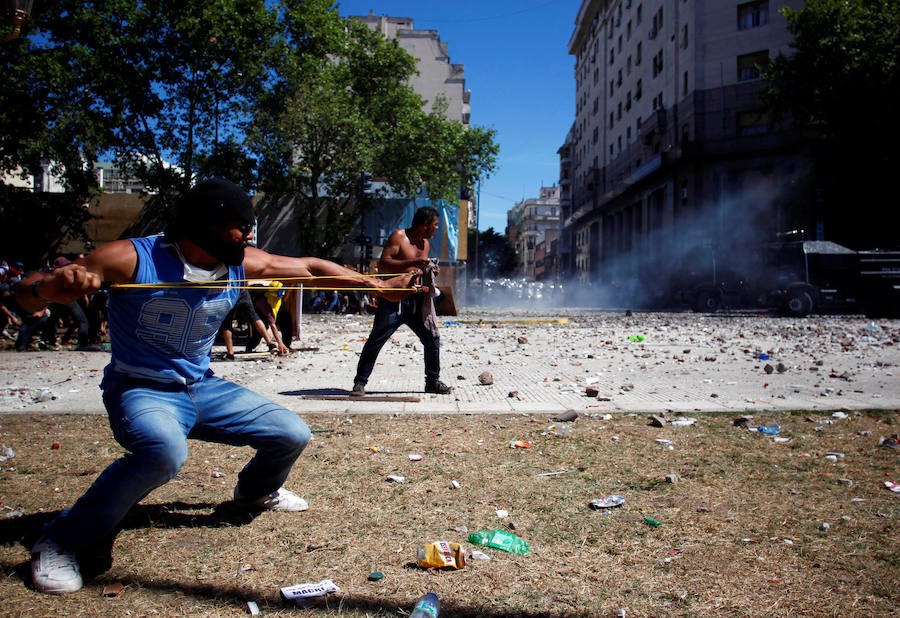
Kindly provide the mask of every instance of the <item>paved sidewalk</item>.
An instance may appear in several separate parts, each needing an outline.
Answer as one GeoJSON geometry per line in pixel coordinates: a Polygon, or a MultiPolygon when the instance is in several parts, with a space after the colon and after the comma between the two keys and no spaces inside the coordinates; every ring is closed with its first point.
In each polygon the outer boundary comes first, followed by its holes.
{"type": "MultiPolygon", "coordinates": [[[[599,313],[564,311],[554,315],[523,312],[469,311],[456,318],[442,318],[441,339],[442,380],[454,387],[452,395],[425,395],[421,346],[409,329],[401,328],[382,351],[366,391],[374,395],[414,395],[422,399],[416,403],[323,400],[305,397],[349,394],[359,353],[371,326],[371,317],[326,315],[304,316],[302,337],[293,347],[318,347],[318,351],[297,352],[288,357],[212,362],[214,372],[260,393],[299,413],[400,414],[558,413],[570,409],[582,412],[687,412],[789,410],[900,409],[900,321],[841,316],[794,319],[747,315],[647,314],[599,313]],[[483,372],[490,372],[494,384],[482,385],[478,379],[483,372]],[[588,388],[596,389],[599,396],[587,397],[588,388]]],[[[103,413],[99,384],[109,353],[42,352],[0,354],[0,413],[103,413]]]]}

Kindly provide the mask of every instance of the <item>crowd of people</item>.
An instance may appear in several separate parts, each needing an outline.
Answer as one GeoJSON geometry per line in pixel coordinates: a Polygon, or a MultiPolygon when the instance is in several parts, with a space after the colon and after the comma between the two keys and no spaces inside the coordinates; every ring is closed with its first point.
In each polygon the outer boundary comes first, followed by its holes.
{"type": "MultiPolygon", "coordinates": [[[[68,345],[79,351],[102,351],[101,345],[108,330],[107,310],[108,292],[103,288],[66,303],[52,303],[39,311],[32,312],[24,311],[14,303],[12,289],[23,277],[25,270],[23,262],[3,260],[0,264],[0,333],[4,339],[13,341],[15,350],[20,351],[37,350],[59,350],[68,345]]],[[[60,254],[51,262],[44,265],[42,271],[48,273],[72,263],[69,257],[60,254]]]]}
{"type": "Polygon", "coordinates": [[[377,299],[366,292],[355,290],[339,293],[336,289],[328,292],[320,291],[313,297],[311,307],[312,314],[331,313],[344,314],[348,313],[363,314],[374,314],[377,307],[377,299]]]}

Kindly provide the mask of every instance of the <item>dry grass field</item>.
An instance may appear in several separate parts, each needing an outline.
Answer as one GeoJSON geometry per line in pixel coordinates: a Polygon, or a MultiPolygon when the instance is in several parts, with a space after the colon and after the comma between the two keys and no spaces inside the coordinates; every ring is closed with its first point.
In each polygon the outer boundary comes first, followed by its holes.
{"type": "Polygon", "coordinates": [[[0,416],[0,441],[16,454],[0,464],[0,595],[3,615],[218,616],[248,614],[247,601],[256,602],[264,615],[373,617],[407,615],[416,597],[434,590],[442,601],[441,617],[564,616],[678,616],[896,616],[900,599],[900,495],[887,490],[884,481],[900,481],[900,451],[878,446],[879,438],[897,432],[895,412],[850,413],[844,420],[822,413],[758,414],[751,425],[780,422],[782,442],[734,425],[732,414],[698,415],[694,426],[652,428],[644,415],[580,416],[566,438],[547,431],[552,420],[543,415],[307,416],[315,437],[285,484],[310,500],[309,512],[243,514],[228,504],[237,473],[250,455],[249,449],[191,442],[189,459],[178,478],[154,492],[132,511],[113,545],[110,569],[99,558],[96,575],[77,594],[61,597],[38,594],[30,585],[29,549],[44,522],[73,502],[107,464],[122,453],[102,416],[0,416]],[[416,546],[437,540],[459,542],[472,551],[465,533],[498,527],[525,538],[534,550],[524,557],[480,547],[492,560],[471,560],[463,570],[424,570],[415,566],[416,546]],[[332,579],[341,591],[301,608],[279,596],[281,586],[332,579]],[[612,494],[625,496],[625,505],[604,511],[589,509],[589,500],[612,494]],[[119,582],[125,586],[117,596],[103,596],[104,587],[119,582]],[[385,481],[388,474],[405,476],[402,485],[385,481]],[[510,448],[511,441],[529,442],[530,448],[510,448]],[[385,574],[381,581],[367,581],[374,570],[385,574]]]}

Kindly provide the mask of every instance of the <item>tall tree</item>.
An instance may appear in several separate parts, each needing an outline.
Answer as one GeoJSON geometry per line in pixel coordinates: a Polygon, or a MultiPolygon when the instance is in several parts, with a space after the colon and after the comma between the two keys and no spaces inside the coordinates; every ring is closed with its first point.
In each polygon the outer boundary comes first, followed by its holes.
{"type": "Polygon", "coordinates": [[[493,131],[477,128],[467,130],[461,123],[446,119],[439,101],[434,112],[423,112],[424,102],[407,83],[415,69],[415,60],[395,43],[357,21],[341,18],[330,0],[286,0],[282,14],[282,34],[272,68],[275,79],[263,96],[250,138],[261,156],[262,188],[270,200],[292,202],[300,246],[296,251],[316,255],[331,255],[354,226],[366,203],[358,200],[359,176],[364,172],[385,180],[394,192],[413,197],[425,186],[431,198],[456,199],[461,184],[471,186],[476,178],[492,172],[497,152],[493,131]]]}
{"type": "Polygon", "coordinates": [[[478,233],[475,228],[469,228],[468,232],[469,244],[476,251],[470,251],[469,267],[467,272],[470,279],[475,278],[493,279],[514,276],[518,267],[518,261],[515,249],[509,241],[507,236],[499,234],[492,227],[478,233]]]}
{"type": "Polygon", "coordinates": [[[894,195],[893,177],[900,162],[900,154],[895,146],[900,138],[900,128],[894,117],[894,109],[900,97],[900,15],[896,0],[808,0],[800,10],[780,9],[794,38],[792,55],[775,57],[764,72],[768,84],[765,96],[775,112],[810,130],[817,138],[817,180],[823,195],[819,201],[827,237],[858,248],[897,243],[897,208],[884,206],[884,196],[894,195]],[[849,206],[854,209],[854,217],[847,216],[849,206]]]}
{"type": "Polygon", "coordinates": [[[137,177],[166,204],[200,175],[225,174],[246,185],[253,183],[251,156],[243,146],[242,132],[253,100],[256,84],[265,79],[265,63],[274,32],[275,17],[263,0],[216,0],[172,2],[161,0],[97,0],[87,3],[70,0],[48,0],[37,5],[28,29],[16,44],[0,46],[0,58],[16,86],[0,92],[0,169],[36,172],[42,160],[52,161],[69,191],[87,197],[97,190],[92,168],[95,161],[114,159],[123,170],[137,177]]]}

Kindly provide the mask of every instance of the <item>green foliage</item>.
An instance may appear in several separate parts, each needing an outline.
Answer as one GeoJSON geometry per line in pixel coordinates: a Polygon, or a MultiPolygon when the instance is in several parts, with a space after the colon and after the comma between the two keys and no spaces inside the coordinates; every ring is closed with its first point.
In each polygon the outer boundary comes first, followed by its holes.
{"type": "Polygon", "coordinates": [[[809,0],[801,10],[781,9],[795,38],[792,46],[794,53],[789,56],[781,55],[772,60],[764,75],[769,82],[768,99],[779,111],[790,113],[794,121],[804,126],[816,128],[826,140],[853,141],[865,134],[881,134],[882,129],[893,135],[898,135],[897,124],[892,117],[900,89],[900,13],[894,0],[809,0]]]}
{"type": "Polygon", "coordinates": [[[274,199],[294,200],[302,252],[329,255],[359,215],[354,182],[364,170],[388,181],[396,192],[411,196],[427,185],[432,198],[456,199],[460,183],[469,186],[493,170],[497,153],[493,130],[468,129],[435,111],[424,113],[424,103],[407,84],[416,62],[395,43],[358,22],[341,18],[331,0],[287,0],[279,7],[262,0],[96,0],[86,3],[69,0],[48,0],[37,6],[20,39],[0,46],[5,86],[0,92],[0,173],[38,173],[43,162],[52,161],[69,191],[85,201],[98,190],[92,164],[100,160],[114,160],[125,173],[138,177],[155,195],[136,231],[156,231],[164,226],[175,198],[198,178],[223,174],[249,190],[261,187],[274,199]]]}
{"type": "Polygon", "coordinates": [[[367,204],[356,199],[357,180],[364,171],[387,183],[396,194],[413,196],[426,186],[430,197],[456,201],[461,183],[467,186],[493,170],[497,152],[493,131],[478,128],[467,130],[460,122],[445,119],[440,101],[430,114],[422,110],[426,104],[407,84],[415,69],[415,60],[395,43],[355,20],[342,19],[328,0],[285,1],[281,24],[282,34],[271,70],[275,78],[260,98],[260,105],[249,137],[260,158],[263,190],[270,200],[292,200],[299,237],[299,253],[329,256],[349,232],[367,204]]]}
{"type": "Polygon", "coordinates": [[[896,102],[900,99],[900,13],[896,0],[808,0],[801,10],[781,9],[794,38],[792,55],[775,57],[762,73],[768,82],[764,97],[777,116],[790,118],[797,125],[810,131],[816,140],[817,179],[824,195],[819,217],[826,222],[826,237],[855,248],[896,245],[897,210],[882,208],[884,196],[894,194],[892,178],[900,161],[896,144],[900,134],[895,117],[896,102]],[[857,206],[856,216],[848,219],[846,210],[849,205],[857,206]],[[871,225],[872,217],[877,218],[878,226],[871,225]]]}
{"type": "Polygon", "coordinates": [[[474,251],[470,249],[470,267],[467,272],[470,278],[495,279],[514,275],[518,266],[515,248],[510,244],[508,236],[497,234],[492,227],[479,233],[475,228],[469,228],[468,233],[469,248],[477,248],[477,260],[474,251]]]}

